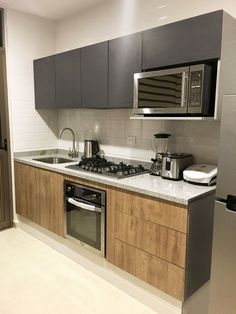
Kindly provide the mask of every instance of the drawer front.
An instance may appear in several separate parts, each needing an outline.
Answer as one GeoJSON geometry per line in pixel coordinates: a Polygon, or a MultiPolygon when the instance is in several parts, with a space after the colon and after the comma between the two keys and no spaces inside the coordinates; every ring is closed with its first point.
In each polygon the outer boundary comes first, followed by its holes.
{"type": "Polygon", "coordinates": [[[115,238],[151,254],[159,257],[165,260],[181,267],[185,269],[186,245],[186,234],[170,229],[148,221],[119,212],[115,212],[115,229],[114,236],[115,238]]]}
{"type": "Polygon", "coordinates": [[[184,269],[172,264],[165,261],[157,257],[136,248],[118,240],[115,240],[115,265],[124,270],[134,275],[140,279],[182,301],[183,301],[184,297],[184,286],[185,274],[184,269]]]}
{"type": "Polygon", "coordinates": [[[131,215],[166,227],[185,233],[187,233],[187,216],[188,214],[187,207],[179,204],[150,197],[142,196],[135,193],[111,189],[109,192],[110,194],[111,205],[111,210],[117,211],[131,215]]]}

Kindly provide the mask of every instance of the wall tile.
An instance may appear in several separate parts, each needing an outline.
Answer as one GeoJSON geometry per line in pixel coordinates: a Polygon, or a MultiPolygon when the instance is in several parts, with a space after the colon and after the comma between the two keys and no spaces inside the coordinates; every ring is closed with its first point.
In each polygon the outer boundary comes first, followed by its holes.
{"type": "Polygon", "coordinates": [[[34,59],[55,53],[55,39],[56,41],[55,23],[45,19],[18,11],[8,9],[6,12],[7,48],[7,66],[9,107],[13,128],[12,132],[13,138],[13,150],[16,151],[28,149],[57,147],[57,139],[54,134],[58,132],[58,116],[56,111],[35,111],[34,90],[33,65],[34,59]]]}
{"type": "MultiPolygon", "coordinates": [[[[196,162],[209,162],[216,163],[217,159],[219,130],[219,122],[191,121],[152,121],[130,120],[130,110],[125,110],[60,110],[58,115],[59,129],[70,125],[75,131],[77,139],[80,143],[80,150],[83,151],[83,139],[88,138],[99,140],[101,148],[108,155],[133,158],[144,160],[149,160],[156,156],[152,147],[154,133],[161,132],[171,133],[171,137],[169,141],[169,151],[174,152],[190,153],[194,155],[196,162]],[[136,143],[131,145],[127,144],[127,136],[136,136],[136,143]]],[[[65,133],[62,140],[59,141],[59,147],[68,149],[71,145],[71,134],[65,133]]]]}

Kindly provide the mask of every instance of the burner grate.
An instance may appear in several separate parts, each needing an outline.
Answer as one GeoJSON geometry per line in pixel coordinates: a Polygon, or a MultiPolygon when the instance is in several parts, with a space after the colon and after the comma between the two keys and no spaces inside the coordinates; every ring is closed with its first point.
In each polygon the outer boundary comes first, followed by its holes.
{"type": "Polygon", "coordinates": [[[126,164],[122,162],[118,163],[113,162],[101,157],[87,158],[82,157],[81,161],[76,165],[71,166],[67,166],[67,168],[83,171],[92,172],[117,178],[123,178],[137,175],[142,174],[149,172],[149,170],[144,168],[142,165],[132,165],[126,164]]]}

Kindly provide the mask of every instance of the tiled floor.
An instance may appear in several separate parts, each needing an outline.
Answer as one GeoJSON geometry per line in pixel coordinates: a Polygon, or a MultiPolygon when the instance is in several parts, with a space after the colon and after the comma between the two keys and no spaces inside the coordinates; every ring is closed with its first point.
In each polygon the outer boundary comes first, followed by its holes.
{"type": "Polygon", "coordinates": [[[47,246],[41,242],[19,229],[11,229],[0,232],[0,313],[3,314],[68,314],[121,314],[131,313],[140,314],[154,314],[153,311],[100,278],[86,270],[79,265],[57,252],[47,246]]]}

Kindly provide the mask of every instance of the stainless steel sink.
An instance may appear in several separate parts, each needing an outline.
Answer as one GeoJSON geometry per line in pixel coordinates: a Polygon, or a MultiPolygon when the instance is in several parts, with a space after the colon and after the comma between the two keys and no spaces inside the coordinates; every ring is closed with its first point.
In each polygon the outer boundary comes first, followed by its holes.
{"type": "Polygon", "coordinates": [[[68,159],[60,157],[42,157],[44,158],[39,158],[33,159],[33,160],[45,163],[52,164],[60,164],[65,163],[72,162],[75,160],[69,159],[68,159]]]}

